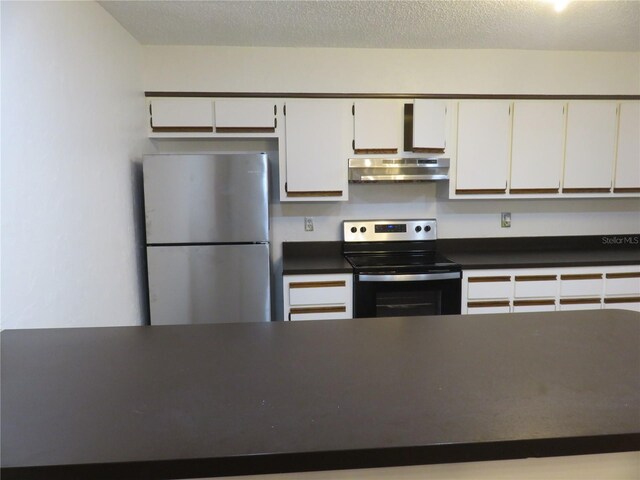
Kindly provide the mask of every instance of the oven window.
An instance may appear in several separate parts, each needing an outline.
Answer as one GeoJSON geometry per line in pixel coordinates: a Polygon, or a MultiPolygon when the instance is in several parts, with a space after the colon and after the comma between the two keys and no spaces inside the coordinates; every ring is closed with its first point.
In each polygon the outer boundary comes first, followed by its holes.
{"type": "Polygon", "coordinates": [[[407,290],[409,291],[380,291],[376,293],[376,317],[404,316],[427,315],[438,315],[442,313],[441,306],[441,291],[407,290]]]}

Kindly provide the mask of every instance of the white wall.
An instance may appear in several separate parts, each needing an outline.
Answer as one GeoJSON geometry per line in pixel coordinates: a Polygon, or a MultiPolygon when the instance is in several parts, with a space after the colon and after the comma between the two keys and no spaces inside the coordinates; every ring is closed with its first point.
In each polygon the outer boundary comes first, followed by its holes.
{"type": "Polygon", "coordinates": [[[2,1],[2,189],[2,320],[4,328],[124,325],[140,324],[145,309],[140,284],[143,258],[135,243],[142,244],[137,162],[141,154],[145,132],[144,101],[142,93],[140,45],[100,6],[93,2],[8,2],[2,1]]]}
{"type": "MultiPolygon", "coordinates": [[[[492,50],[406,50],[145,46],[143,50],[144,90],[151,91],[382,93],[431,93],[462,94],[466,93],[545,94],[640,94],[640,53],[508,51],[492,50]]],[[[505,201],[447,200],[436,194],[436,184],[397,185],[350,185],[348,203],[281,203],[275,200],[272,209],[272,248],[276,278],[281,272],[281,245],[283,241],[309,241],[342,240],[341,223],[343,219],[437,217],[440,238],[510,236],[590,235],[610,233],[636,233],[640,231],[640,199],[509,200],[505,201]],[[500,213],[504,211],[512,212],[512,228],[500,228],[500,213]],[[314,217],[315,232],[304,232],[304,216],[314,217]]],[[[217,149],[217,145],[202,141],[180,141],[154,140],[154,151],[204,151],[217,149]]],[[[277,318],[281,316],[281,290],[277,279],[277,318]]],[[[227,142],[223,149],[232,149],[227,142]]]]}

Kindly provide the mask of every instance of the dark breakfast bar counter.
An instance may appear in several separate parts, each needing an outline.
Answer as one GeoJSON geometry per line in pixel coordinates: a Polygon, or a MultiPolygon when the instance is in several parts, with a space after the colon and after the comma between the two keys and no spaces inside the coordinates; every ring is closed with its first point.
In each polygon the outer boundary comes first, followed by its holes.
{"type": "Polygon", "coordinates": [[[633,451],[640,450],[640,313],[618,310],[470,316],[448,316],[210,325],[2,331],[1,473],[3,480],[41,478],[53,479],[180,478],[375,467],[633,451]]]}

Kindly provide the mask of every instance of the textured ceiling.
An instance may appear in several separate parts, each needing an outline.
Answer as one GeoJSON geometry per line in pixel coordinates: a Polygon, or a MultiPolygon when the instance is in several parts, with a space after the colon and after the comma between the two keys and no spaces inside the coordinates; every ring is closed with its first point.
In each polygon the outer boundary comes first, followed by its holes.
{"type": "Polygon", "coordinates": [[[477,1],[450,0],[446,1],[302,1],[164,1],[147,0],[143,1],[101,1],[101,5],[109,12],[142,44],[299,47],[398,48],[434,49],[451,48],[622,51],[640,51],[640,1],[572,1],[562,13],[557,13],[551,4],[535,0],[477,1]]]}

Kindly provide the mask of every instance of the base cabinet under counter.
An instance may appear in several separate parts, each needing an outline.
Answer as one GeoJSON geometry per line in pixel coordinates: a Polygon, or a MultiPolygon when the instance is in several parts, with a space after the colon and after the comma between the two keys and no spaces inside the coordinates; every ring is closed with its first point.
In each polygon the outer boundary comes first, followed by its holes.
{"type": "Polygon", "coordinates": [[[513,269],[463,270],[461,313],[466,314],[499,313],[614,308],[640,311],[640,265],[622,266],[560,267],[513,269]]]}
{"type": "Polygon", "coordinates": [[[352,319],[353,278],[352,274],[314,274],[312,275],[283,275],[284,319],[292,321],[338,319],[352,319]]]}

